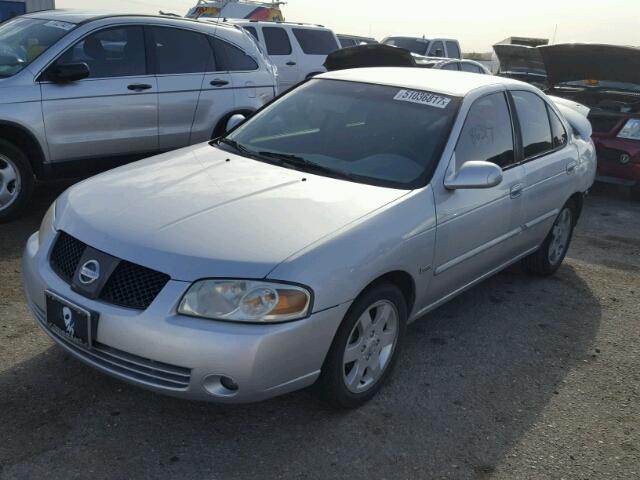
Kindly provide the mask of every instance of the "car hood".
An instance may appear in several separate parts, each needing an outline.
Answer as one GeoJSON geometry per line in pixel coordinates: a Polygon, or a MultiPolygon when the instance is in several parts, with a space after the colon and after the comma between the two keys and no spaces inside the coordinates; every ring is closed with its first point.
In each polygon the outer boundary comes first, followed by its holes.
{"type": "Polygon", "coordinates": [[[555,85],[562,82],[585,80],[614,81],[629,83],[640,84],[640,49],[632,47],[627,47],[608,45],[586,44],[558,44],[549,46],[538,47],[546,68],[550,85],[555,85]]]}
{"type": "Polygon", "coordinates": [[[283,168],[234,155],[204,143],[155,157],[96,176],[72,187],[60,197],[57,207],[56,227],[101,251],[168,274],[174,279],[188,281],[208,277],[262,278],[289,256],[404,195],[407,191],[354,183],[283,168]]]}
{"type": "Polygon", "coordinates": [[[505,44],[498,44],[493,46],[494,51],[500,64],[500,69],[501,73],[528,73],[538,75],[546,75],[545,65],[538,49],[533,47],[519,45],[505,44]]]}

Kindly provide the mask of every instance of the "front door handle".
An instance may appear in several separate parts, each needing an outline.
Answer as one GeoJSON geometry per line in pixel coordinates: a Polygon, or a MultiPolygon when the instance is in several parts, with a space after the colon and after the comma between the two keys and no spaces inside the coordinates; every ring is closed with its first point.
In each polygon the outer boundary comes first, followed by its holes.
{"type": "Polygon", "coordinates": [[[510,197],[513,198],[517,198],[521,196],[524,189],[524,185],[522,183],[518,183],[518,184],[513,185],[510,190],[510,197]]]}
{"type": "Polygon", "coordinates": [[[573,174],[575,171],[577,167],[577,163],[576,161],[572,161],[568,163],[566,167],[567,174],[573,174]]]}
{"type": "Polygon", "coordinates": [[[229,84],[229,82],[225,80],[220,79],[216,79],[212,81],[211,80],[210,85],[217,87],[219,87],[224,86],[229,84]]]}
{"type": "Polygon", "coordinates": [[[127,88],[132,91],[142,91],[147,90],[152,88],[152,85],[146,84],[132,84],[127,86],[127,88]]]}
{"type": "Polygon", "coordinates": [[[290,61],[285,64],[288,66],[293,66],[297,65],[297,63],[293,61],[290,61]]]}

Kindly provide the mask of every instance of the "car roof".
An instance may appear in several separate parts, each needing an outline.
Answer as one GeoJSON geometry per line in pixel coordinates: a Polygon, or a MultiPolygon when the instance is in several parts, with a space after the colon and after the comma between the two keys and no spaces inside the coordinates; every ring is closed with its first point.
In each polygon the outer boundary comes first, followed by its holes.
{"type": "Polygon", "coordinates": [[[235,24],[246,26],[254,25],[267,26],[284,26],[299,27],[313,29],[320,29],[328,30],[330,29],[324,25],[298,22],[276,21],[244,19],[225,19],[207,18],[208,21],[235,24]]]}
{"type": "Polygon", "coordinates": [[[429,91],[448,94],[454,96],[464,97],[473,90],[487,86],[516,86],[524,88],[529,88],[525,83],[506,78],[489,75],[481,75],[465,72],[404,67],[375,67],[367,68],[351,69],[325,73],[316,77],[316,78],[348,81],[384,85],[402,88],[429,91]]]}

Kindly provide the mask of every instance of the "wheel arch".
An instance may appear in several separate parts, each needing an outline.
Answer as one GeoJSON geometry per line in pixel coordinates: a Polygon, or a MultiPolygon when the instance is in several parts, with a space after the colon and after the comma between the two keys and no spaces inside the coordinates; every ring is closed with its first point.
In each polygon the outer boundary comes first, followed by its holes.
{"type": "Polygon", "coordinates": [[[568,200],[568,202],[572,202],[576,208],[576,217],[574,223],[577,223],[581,215],[583,209],[584,199],[584,192],[575,192],[568,200]]]}
{"type": "Polygon", "coordinates": [[[394,270],[379,276],[362,289],[356,298],[360,296],[374,286],[384,283],[389,283],[399,288],[405,298],[407,309],[407,315],[410,316],[414,306],[416,297],[416,286],[413,277],[407,272],[403,270],[394,270]]]}
{"type": "Polygon", "coordinates": [[[27,128],[14,122],[0,121],[0,139],[4,140],[14,145],[22,151],[28,159],[34,173],[38,177],[43,175],[44,165],[46,157],[40,143],[32,132],[27,128]]]}

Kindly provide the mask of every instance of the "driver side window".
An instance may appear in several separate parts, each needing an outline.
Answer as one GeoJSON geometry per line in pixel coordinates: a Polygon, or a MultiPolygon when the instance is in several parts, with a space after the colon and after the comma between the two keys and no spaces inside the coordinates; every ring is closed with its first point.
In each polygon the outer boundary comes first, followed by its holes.
{"type": "Polygon", "coordinates": [[[504,169],[515,163],[514,144],[511,119],[506,99],[504,93],[495,93],[480,98],[473,104],[468,113],[455,150],[456,164],[456,171],[465,163],[474,160],[492,162],[504,169]]]}
{"type": "Polygon", "coordinates": [[[56,64],[68,64],[84,62],[90,67],[90,78],[105,78],[146,75],[146,58],[143,26],[129,26],[127,27],[118,27],[101,30],[86,37],[64,53],[58,60],[56,64]]]}

